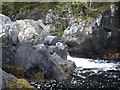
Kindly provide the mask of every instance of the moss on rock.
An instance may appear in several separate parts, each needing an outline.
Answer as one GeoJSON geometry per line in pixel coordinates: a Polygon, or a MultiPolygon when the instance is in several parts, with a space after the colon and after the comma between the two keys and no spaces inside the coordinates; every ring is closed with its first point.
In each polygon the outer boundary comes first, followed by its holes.
{"type": "Polygon", "coordinates": [[[33,80],[38,82],[45,81],[45,78],[43,73],[39,72],[37,74],[36,72],[32,78],[35,79],[33,80]]]}
{"type": "Polygon", "coordinates": [[[8,81],[7,86],[6,84],[6,89],[9,90],[37,90],[29,84],[25,79],[15,79],[17,80],[8,81]]]}
{"type": "Polygon", "coordinates": [[[24,78],[24,71],[25,73],[24,68],[11,65],[8,65],[2,68],[7,72],[12,74],[18,78],[24,78]]]}

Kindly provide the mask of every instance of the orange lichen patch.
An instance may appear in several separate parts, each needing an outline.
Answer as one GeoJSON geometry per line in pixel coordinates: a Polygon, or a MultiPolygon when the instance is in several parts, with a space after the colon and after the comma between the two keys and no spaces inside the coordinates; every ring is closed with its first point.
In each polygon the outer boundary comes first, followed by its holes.
{"type": "Polygon", "coordinates": [[[10,65],[6,66],[2,68],[7,72],[12,74],[18,78],[24,78],[24,68],[10,65]]]}
{"type": "Polygon", "coordinates": [[[8,81],[6,86],[7,90],[37,90],[29,84],[25,79],[15,79],[17,80],[8,81]]]}

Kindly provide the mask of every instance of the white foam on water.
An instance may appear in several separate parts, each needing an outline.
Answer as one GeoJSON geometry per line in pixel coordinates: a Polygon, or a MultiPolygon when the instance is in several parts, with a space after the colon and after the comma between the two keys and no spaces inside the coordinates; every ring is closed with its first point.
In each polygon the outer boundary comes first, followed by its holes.
{"type": "Polygon", "coordinates": [[[86,68],[94,68],[104,70],[116,70],[116,68],[118,65],[119,64],[113,63],[109,62],[111,63],[105,62],[93,62],[95,61],[91,59],[81,58],[71,57],[69,54],[67,57],[68,60],[74,61],[77,67],[86,68]]]}

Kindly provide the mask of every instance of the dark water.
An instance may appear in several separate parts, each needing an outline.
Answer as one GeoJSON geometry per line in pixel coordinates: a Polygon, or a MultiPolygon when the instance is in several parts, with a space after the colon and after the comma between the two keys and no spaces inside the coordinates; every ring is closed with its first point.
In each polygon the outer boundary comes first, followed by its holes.
{"type": "Polygon", "coordinates": [[[31,84],[39,90],[120,90],[120,61],[108,60],[97,60],[93,59],[79,58],[75,58],[68,55],[67,59],[70,60],[74,61],[77,67],[74,71],[73,74],[71,74],[69,78],[63,82],[58,82],[56,81],[50,82],[35,83],[31,84]]]}
{"type": "Polygon", "coordinates": [[[74,72],[69,78],[66,82],[68,87],[69,85],[72,88],[77,88],[92,89],[94,90],[98,88],[99,89],[106,89],[104,88],[108,89],[115,90],[115,89],[120,90],[120,63],[119,61],[109,60],[97,60],[82,58],[75,58],[68,55],[68,60],[71,60],[75,62],[77,66],[77,67],[74,71],[74,72]]]}

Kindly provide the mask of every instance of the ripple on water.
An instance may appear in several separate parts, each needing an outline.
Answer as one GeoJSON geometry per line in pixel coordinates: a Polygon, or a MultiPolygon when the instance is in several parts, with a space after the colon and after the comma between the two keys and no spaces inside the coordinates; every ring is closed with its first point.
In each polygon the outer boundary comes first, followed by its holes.
{"type": "Polygon", "coordinates": [[[78,58],[72,57],[68,55],[67,58],[69,60],[70,60],[74,61],[77,67],[74,71],[73,75],[72,76],[71,82],[71,86],[75,87],[88,88],[96,88],[94,87],[103,88],[110,87],[113,88],[111,87],[115,88],[113,87],[117,88],[116,87],[120,88],[120,62],[116,62],[112,61],[111,63],[109,60],[109,62],[106,60],[98,60],[90,59],[82,58],[78,58]]]}

